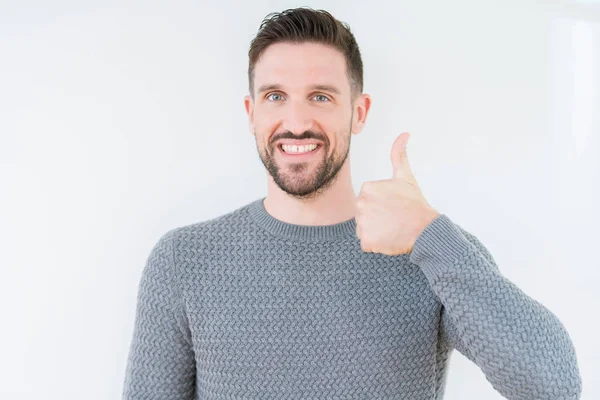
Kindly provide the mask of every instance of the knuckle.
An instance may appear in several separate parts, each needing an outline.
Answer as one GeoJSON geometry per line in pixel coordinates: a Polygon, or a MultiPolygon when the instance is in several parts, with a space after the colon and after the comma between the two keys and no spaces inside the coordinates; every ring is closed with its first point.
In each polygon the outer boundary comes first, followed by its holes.
{"type": "Polygon", "coordinates": [[[365,195],[370,194],[373,188],[373,182],[369,181],[362,183],[361,192],[365,195]]]}
{"type": "Polygon", "coordinates": [[[362,240],[360,244],[362,250],[366,252],[369,252],[370,247],[367,243],[366,241],[362,240]]]}

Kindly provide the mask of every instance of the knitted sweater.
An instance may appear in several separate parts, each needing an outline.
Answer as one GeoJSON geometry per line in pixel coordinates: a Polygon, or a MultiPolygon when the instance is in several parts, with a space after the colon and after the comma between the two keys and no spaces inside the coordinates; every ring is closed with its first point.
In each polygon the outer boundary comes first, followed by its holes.
{"type": "Polygon", "coordinates": [[[263,197],[217,218],[172,229],[162,236],[149,254],[140,280],[134,328],[124,380],[123,398],[128,400],[323,399],[443,399],[451,350],[456,349],[479,367],[494,389],[509,399],[579,399],[582,385],[572,340],[556,316],[502,275],[485,245],[443,214],[430,223],[417,239],[410,254],[394,256],[362,252],[356,233],[356,219],[325,226],[294,225],[274,218],[264,208],[263,197]]]}

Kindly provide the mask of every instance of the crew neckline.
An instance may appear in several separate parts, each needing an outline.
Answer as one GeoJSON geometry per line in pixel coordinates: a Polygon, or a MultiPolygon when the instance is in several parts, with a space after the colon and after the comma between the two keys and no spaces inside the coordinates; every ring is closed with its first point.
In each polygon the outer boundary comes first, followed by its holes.
{"type": "Polygon", "coordinates": [[[300,225],[288,223],[280,220],[268,213],[264,205],[265,196],[250,203],[248,208],[250,214],[256,223],[269,232],[275,235],[284,237],[302,239],[330,240],[342,238],[356,235],[356,221],[354,217],[340,223],[328,225],[300,225]]]}

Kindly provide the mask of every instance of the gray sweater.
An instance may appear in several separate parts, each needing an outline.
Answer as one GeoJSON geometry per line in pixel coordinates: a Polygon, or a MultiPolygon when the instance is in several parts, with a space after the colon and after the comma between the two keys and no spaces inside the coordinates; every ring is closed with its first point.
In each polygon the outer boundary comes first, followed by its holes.
{"type": "Polygon", "coordinates": [[[134,329],[124,380],[123,398],[144,400],[305,399],[443,399],[451,350],[456,349],[479,367],[494,389],[509,399],[580,399],[582,385],[575,350],[567,331],[556,316],[502,275],[485,245],[442,213],[418,237],[410,254],[395,256],[362,252],[354,219],[328,226],[293,225],[276,219],[266,212],[262,198],[222,216],[170,230],[161,237],[149,255],[140,280],[134,329]]]}

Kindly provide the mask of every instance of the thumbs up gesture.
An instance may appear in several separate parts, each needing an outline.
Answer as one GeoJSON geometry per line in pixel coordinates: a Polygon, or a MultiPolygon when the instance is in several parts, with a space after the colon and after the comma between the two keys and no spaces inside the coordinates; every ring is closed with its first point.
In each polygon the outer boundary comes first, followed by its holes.
{"type": "Polygon", "coordinates": [[[441,214],[431,207],[427,202],[422,193],[410,168],[406,150],[406,145],[410,136],[407,131],[398,136],[392,147],[391,158],[393,169],[393,175],[392,179],[365,182],[362,186],[356,202],[356,232],[362,251],[394,255],[406,254],[411,252],[415,242],[423,230],[441,214]]]}

